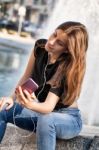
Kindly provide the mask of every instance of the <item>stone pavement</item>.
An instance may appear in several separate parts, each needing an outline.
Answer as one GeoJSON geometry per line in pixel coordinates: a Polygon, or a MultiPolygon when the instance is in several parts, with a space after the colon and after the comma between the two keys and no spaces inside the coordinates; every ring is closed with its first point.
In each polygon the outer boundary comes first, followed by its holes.
{"type": "MultiPolygon", "coordinates": [[[[85,127],[82,131],[79,136],[69,140],[61,140],[57,139],[57,143],[56,150],[99,150],[99,128],[97,127],[86,127],[85,125],[85,127]]],[[[35,134],[34,134],[29,137],[23,137],[19,136],[20,130],[21,132],[21,129],[17,129],[17,134],[15,131],[15,127],[14,127],[10,125],[8,125],[5,136],[4,135],[4,139],[3,139],[1,144],[0,145],[0,150],[37,150],[36,143],[36,139],[35,134]]]]}

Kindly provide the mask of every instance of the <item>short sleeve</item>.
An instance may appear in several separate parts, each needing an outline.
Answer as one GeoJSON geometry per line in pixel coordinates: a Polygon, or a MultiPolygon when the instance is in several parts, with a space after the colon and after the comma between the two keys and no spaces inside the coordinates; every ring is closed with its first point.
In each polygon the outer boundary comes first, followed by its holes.
{"type": "Polygon", "coordinates": [[[64,89],[64,77],[61,81],[61,83],[59,87],[51,87],[49,91],[55,94],[59,97],[61,97],[62,93],[63,95],[64,89]]]}
{"type": "Polygon", "coordinates": [[[42,55],[43,52],[44,54],[45,45],[47,41],[46,39],[39,39],[35,42],[34,49],[34,56],[37,57],[42,55]]]}
{"type": "Polygon", "coordinates": [[[63,87],[61,86],[59,87],[54,87],[56,88],[52,87],[51,87],[49,91],[55,94],[59,97],[61,97],[61,96],[63,92],[63,87]]]}

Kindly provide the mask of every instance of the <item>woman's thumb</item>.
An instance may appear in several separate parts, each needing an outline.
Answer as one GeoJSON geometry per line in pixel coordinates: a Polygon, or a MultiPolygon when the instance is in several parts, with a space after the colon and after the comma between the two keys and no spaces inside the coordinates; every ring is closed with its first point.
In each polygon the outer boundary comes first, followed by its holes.
{"type": "Polygon", "coordinates": [[[12,103],[8,104],[8,106],[6,108],[6,110],[9,110],[13,105],[13,103],[12,103]]]}

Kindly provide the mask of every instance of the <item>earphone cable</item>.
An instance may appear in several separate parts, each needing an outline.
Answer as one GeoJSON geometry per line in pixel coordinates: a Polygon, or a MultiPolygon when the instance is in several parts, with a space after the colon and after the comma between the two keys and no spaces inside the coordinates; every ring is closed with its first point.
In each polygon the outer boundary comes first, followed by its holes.
{"type": "MultiPolygon", "coordinates": [[[[43,90],[46,83],[46,71],[49,61],[49,56],[47,62],[47,63],[44,69],[44,81],[42,89],[41,89],[37,95],[37,100],[38,98],[38,97],[43,90]]],[[[31,133],[28,135],[24,135],[18,134],[22,137],[29,137],[33,134],[35,129],[36,129],[35,124],[32,118],[32,117],[31,115],[31,120],[34,126],[34,128],[32,132],[33,133],[31,133]]],[[[15,104],[13,112],[13,121],[14,125],[16,126],[15,117],[15,113],[16,105],[18,104],[15,104]]],[[[17,130],[15,126],[15,130],[16,134],[19,132],[17,130]]]]}

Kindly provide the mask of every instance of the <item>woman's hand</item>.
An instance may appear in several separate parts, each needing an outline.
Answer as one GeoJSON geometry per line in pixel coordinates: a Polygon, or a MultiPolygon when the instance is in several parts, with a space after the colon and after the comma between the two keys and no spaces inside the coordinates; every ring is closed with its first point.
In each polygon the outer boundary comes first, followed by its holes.
{"type": "Polygon", "coordinates": [[[8,110],[13,106],[14,102],[13,98],[11,97],[1,97],[0,102],[0,112],[4,107],[5,106],[7,107],[4,109],[8,110]]]}
{"type": "Polygon", "coordinates": [[[21,86],[17,87],[17,90],[15,91],[16,97],[17,102],[23,106],[27,108],[31,109],[31,103],[33,103],[33,100],[36,98],[34,94],[31,95],[27,90],[22,91],[22,90],[21,86]]]}

